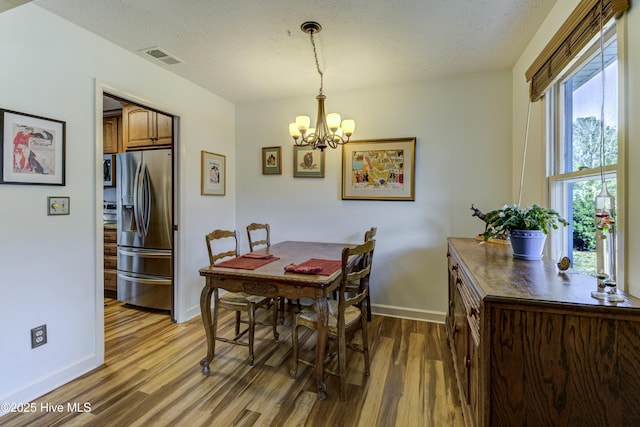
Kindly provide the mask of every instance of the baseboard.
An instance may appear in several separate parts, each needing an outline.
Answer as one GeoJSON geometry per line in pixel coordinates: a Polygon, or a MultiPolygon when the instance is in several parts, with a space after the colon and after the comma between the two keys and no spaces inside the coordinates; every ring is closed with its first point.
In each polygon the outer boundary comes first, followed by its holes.
{"type": "Polygon", "coordinates": [[[391,306],[387,305],[373,304],[371,306],[373,314],[378,315],[421,321],[444,324],[446,315],[444,312],[440,312],[391,306]]]}
{"type": "Polygon", "coordinates": [[[180,313],[180,316],[176,319],[177,323],[182,323],[190,320],[198,316],[200,316],[201,312],[199,304],[193,306],[186,309],[184,313],[180,313]]]}
{"type": "MultiPolygon", "coordinates": [[[[446,315],[446,313],[433,311],[406,308],[379,304],[372,304],[372,313],[378,315],[421,321],[444,324],[446,315]]],[[[177,319],[177,323],[185,322],[197,316],[200,316],[200,305],[196,305],[186,310],[185,316],[177,319]]],[[[305,304],[313,304],[312,300],[305,301],[305,304]]]]}
{"type": "MultiPolygon", "coordinates": [[[[49,376],[30,384],[22,389],[0,397],[0,402],[7,403],[25,403],[30,402],[81,376],[86,373],[98,367],[97,359],[97,355],[91,355],[49,376]]],[[[0,410],[0,417],[10,412],[12,408],[3,404],[0,410]]],[[[49,402],[53,404],[62,404],[66,408],[68,403],[77,403],[75,402],[49,402]]],[[[86,402],[79,402],[81,405],[86,402]]]]}

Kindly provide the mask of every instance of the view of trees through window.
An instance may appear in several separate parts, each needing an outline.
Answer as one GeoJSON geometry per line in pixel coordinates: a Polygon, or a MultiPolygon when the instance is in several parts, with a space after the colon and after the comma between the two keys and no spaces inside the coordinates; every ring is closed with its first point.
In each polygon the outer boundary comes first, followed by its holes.
{"type": "MultiPolygon", "coordinates": [[[[601,144],[601,134],[602,80],[600,55],[596,55],[592,60],[587,62],[569,79],[564,82],[565,104],[565,111],[567,126],[564,132],[564,164],[561,173],[584,171],[579,177],[567,179],[568,213],[567,218],[570,222],[568,243],[570,247],[565,249],[572,259],[574,268],[591,275],[595,275],[595,199],[601,190],[601,144]]],[[[605,49],[605,73],[604,158],[604,165],[616,165],[618,160],[617,116],[617,47],[615,41],[605,49]]],[[[617,188],[615,174],[607,176],[606,183],[609,193],[617,198],[617,188]]]]}

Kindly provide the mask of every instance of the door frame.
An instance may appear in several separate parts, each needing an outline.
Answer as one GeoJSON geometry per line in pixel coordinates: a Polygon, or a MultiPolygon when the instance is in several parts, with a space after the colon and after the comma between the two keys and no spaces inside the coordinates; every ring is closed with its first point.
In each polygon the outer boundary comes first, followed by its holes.
{"type": "Polygon", "coordinates": [[[98,176],[98,171],[102,171],[103,151],[103,94],[112,95],[142,106],[167,113],[173,116],[173,221],[174,225],[173,248],[173,297],[171,315],[173,322],[177,319],[177,308],[181,306],[179,300],[180,294],[179,290],[180,284],[178,279],[179,241],[176,226],[179,222],[179,148],[179,116],[176,111],[158,101],[151,100],[142,97],[129,90],[95,79],[94,90],[95,110],[95,157],[94,161],[95,209],[96,269],[96,284],[95,288],[96,294],[95,306],[96,320],[96,348],[98,363],[104,364],[104,259],[103,223],[102,218],[104,191],[102,175],[98,176]]]}

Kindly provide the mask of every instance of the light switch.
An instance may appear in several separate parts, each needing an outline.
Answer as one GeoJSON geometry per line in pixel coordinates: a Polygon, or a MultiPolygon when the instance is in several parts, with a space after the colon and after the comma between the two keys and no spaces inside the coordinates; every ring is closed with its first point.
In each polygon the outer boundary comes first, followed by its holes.
{"type": "Polygon", "coordinates": [[[49,196],[48,199],[48,215],[69,215],[69,206],[70,202],[69,197],[63,196],[49,196]]]}

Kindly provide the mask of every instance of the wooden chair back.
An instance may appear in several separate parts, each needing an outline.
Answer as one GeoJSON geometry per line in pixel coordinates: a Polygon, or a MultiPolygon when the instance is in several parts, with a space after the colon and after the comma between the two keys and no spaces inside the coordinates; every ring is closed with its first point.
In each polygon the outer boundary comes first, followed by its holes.
{"type": "Polygon", "coordinates": [[[366,299],[368,292],[368,283],[371,271],[374,250],[376,241],[372,239],[352,248],[347,247],[342,250],[342,275],[340,288],[338,298],[338,330],[344,326],[344,311],[348,306],[359,305],[363,309],[361,302],[366,299]],[[362,260],[350,269],[349,266],[349,258],[352,256],[359,256],[362,260]]]}
{"type": "Polygon", "coordinates": [[[251,253],[256,249],[261,246],[270,247],[270,228],[269,224],[250,223],[246,228],[251,253]]]}
{"type": "Polygon", "coordinates": [[[364,240],[365,242],[371,240],[376,236],[377,228],[378,227],[372,227],[367,231],[365,232],[364,236],[364,240]]]}
{"type": "Polygon", "coordinates": [[[211,266],[218,260],[229,257],[235,257],[239,256],[238,247],[238,235],[236,230],[225,230],[217,229],[206,235],[206,242],[211,266]],[[215,244],[214,241],[219,241],[219,244],[215,244]],[[222,239],[230,239],[226,240],[222,241],[222,239]]]}

